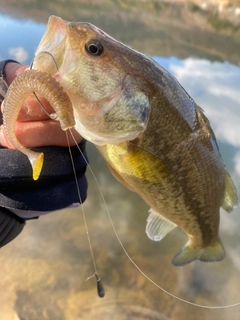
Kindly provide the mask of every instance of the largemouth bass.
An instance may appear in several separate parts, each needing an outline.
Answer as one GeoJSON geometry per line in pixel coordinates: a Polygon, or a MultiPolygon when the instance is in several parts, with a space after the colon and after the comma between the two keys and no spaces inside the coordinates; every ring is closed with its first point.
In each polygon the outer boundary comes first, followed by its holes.
{"type": "Polygon", "coordinates": [[[75,128],[85,139],[93,143],[104,157],[110,170],[121,183],[139,195],[151,208],[145,231],[150,239],[159,241],[178,225],[188,235],[188,242],[173,259],[173,265],[182,266],[196,259],[210,262],[223,260],[225,253],[219,235],[220,206],[229,213],[237,204],[237,196],[236,189],[227,171],[220,155],[216,139],[209,122],[201,109],[173,76],[149,57],[119,42],[89,23],[67,22],[58,17],[51,16],[49,20],[46,32],[42,39],[36,52],[33,68],[49,74],[59,82],[71,100],[76,124],[75,128]]]}

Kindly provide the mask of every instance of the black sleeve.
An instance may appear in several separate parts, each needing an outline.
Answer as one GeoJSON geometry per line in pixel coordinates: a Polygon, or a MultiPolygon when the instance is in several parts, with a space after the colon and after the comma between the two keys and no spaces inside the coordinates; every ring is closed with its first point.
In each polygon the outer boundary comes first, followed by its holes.
{"type": "Polygon", "coordinates": [[[1,247],[5,245],[11,241],[17,236],[19,235],[23,228],[25,224],[25,220],[20,218],[16,216],[10,211],[4,208],[0,208],[0,247],[1,247]]]}
{"type": "MultiPolygon", "coordinates": [[[[0,148],[0,247],[4,246],[15,238],[23,229],[26,220],[36,218],[39,216],[31,216],[31,211],[38,211],[38,215],[41,215],[41,211],[52,211],[68,207],[74,203],[81,203],[85,201],[87,194],[87,181],[85,175],[86,167],[86,163],[76,146],[71,148],[72,153],[75,160],[75,168],[77,176],[77,181],[80,194],[80,200],[79,197],[68,148],[54,147],[47,147],[43,148],[37,148],[34,150],[44,152],[45,159],[41,175],[37,181],[32,180],[32,169],[27,157],[20,153],[19,151],[0,148]],[[14,209],[23,210],[28,210],[31,217],[22,218],[13,213],[14,209]]],[[[86,158],[85,147],[85,141],[80,146],[86,158]]]]}
{"type": "MultiPolygon", "coordinates": [[[[87,181],[85,175],[87,164],[76,146],[71,148],[71,152],[74,160],[81,200],[79,200],[77,188],[71,161],[69,154],[69,149],[64,147],[45,147],[32,149],[36,151],[44,153],[44,161],[41,175],[37,181],[32,180],[32,168],[27,157],[18,151],[4,148],[0,148],[0,205],[9,209],[40,211],[51,211],[65,208],[76,202],[82,202],[86,199],[87,187],[87,181]]],[[[87,159],[84,140],[79,146],[87,159]]]]}
{"type": "MultiPolygon", "coordinates": [[[[44,162],[41,174],[37,181],[32,180],[32,169],[29,161],[27,157],[18,151],[5,148],[0,148],[0,206],[10,209],[37,211],[52,211],[64,208],[69,206],[73,203],[82,202],[86,199],[87,185],[87,181],[85,175],[87,163],[80,153],[77,146],[71,148],[71,152],[75,163],[75,167],[81,199],[79,200],[77,188],[68,147],[44,147],[32,149],[36,151],[44,153],[44,162]]],[[[85,140],[79,146],[87,160],[85,149],[85,140]]]]}
{"type": "MultiPolygon", "coordinates": [[[[6,82],[5,66],[9,63],[11,62],[16,63],[20,63],[16,61],[11,59],[7,59],[7,60],[0,61],[0,77],[6,82]]],[[[3,96],[4,98],[4,95],[3,96]]]]}
{"type": "MultiPolygon", "coordinates": [[[[79,151],[77,146],[71,148],[71,150],[74,161],[80,195],[80,200],[79,197],[68,147],[44,147],[32,149],[36,151],[44,153],[44,162],[41,174],[37,181],[32,180],[32,169],[29,161],[27,157],[18,151],[0,147],[0,247],[10,241],[18,235],[23,228],[25,220],[12,213],[12,211],[16,210],[40,211],[53,211],[67,207],[74,203],[82,202],[86,199],[87,193],[87,181],[85,175],[87,165],[85,147],[86,142],[82,141],[79,145],[84,157],[79,151]]],[[[0,93],[4,98],[4,91],[5,79],[4,68],[7,62],[17,62],[12,60],[0,62],[0,82],[4,83],[0,93]]]]}

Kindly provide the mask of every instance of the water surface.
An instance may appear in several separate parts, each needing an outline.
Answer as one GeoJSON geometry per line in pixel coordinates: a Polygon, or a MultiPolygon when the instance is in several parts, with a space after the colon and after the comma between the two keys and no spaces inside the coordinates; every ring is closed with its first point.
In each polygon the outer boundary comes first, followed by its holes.
{"type": "MultiPolygon", "coordinates": [[[[52,320],[107,319],[163,319],[195,319],[239,320],[240,307],[221,310],[212,310],[200,309],[180,302],[161,291],[141,275],[126,257],[116,238],[98,189],[89,171],[88,173],[89,189],[88,198],[84,207],[98,270],[106,289],[106,296],[103,300],[97,296],[95,279],[84,280],[93,274],[93,269],[81,209],[71,209],[54,212],[37,220],[29,221],[21,235],[9,245],[1,249],[0,259],[1,273],[0,316],[1,320],[32,320],[47,319],[52,320]]],[[[171,265],[171,259],[186,242],[186,235],[179,229],[173,231],[158,244],[149,240],[144,231],[149,208],[138,196],[125,189],[109,173],[102,159],[93,146],[88,145],[88,153],[91,166],[97,177],[118,234],[132,259],[153,281],[175,295],[198,304],[218,306],[240,302],[239,288],[240,284],[240,254],[239,250],[240,234],[239,208],[229,215],[222,211],[220,233],[227,255],[223,262],[212,264],[206,264],[195,262],[183,268],[177,268],[171,265]]],[[[153,55],[154,59],[173,74],[194,99],[205,111],[216,134],[224,161],[238,189],[240,190],[240,90],[240,72],[235,51],[233,56],[223,60],[201,53],[183,58],[177,55],[175,50],[170,50],[168,56],[161,56],[162,48],[153,48],[149,45],[144,47],[144,52],[153,55]]],[[[36,22],[32,19],[22,20],[6,15],[0,15],[0,35],[2,42],[0,53],[1,59],[10,58],[29,64],[34,56],[34,52],[45,29],[45,23],[36,22]]],[[[94,11],[93,16],[93,23],[97,16],[94,11]]],[[[74,20],[83,20],[80,15],[74,20]]],[[[180,43],[178,51],[182,52],[180,43]]],[[[120,27],[117,33],[121,34],[120,27]]]]}

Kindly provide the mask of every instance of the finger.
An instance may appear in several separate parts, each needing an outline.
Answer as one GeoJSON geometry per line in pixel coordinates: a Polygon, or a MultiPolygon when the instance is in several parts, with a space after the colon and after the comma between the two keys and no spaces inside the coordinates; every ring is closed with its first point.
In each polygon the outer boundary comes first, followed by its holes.
{"type": "Polygon", "coordinates": [[[41,96],[38,97],[41,102],[41,104],[37,101],[36,97],[32,94],[27,98],[22,107],[19,113],[18,117],[18,121],[29,121],[44,120],[49,119],[49,114],[54,113],[53,109],[47,101],[46,99],[39,97],[41,96]],[[43,107],[41,105],[42,103],[43,107]]]}
{"type": "MultiPolygon", "coordinates": [[[[60,128],[59,122],[51,120],[46,121],[24,122],[17,122],[15,128],[16,136],[20,143],[26,147],[30,148],[34,147],[47,146],[68,146],[67,138],[66,137],[66,133],[60,128]]],[[[4,130],[0,130],[0,145],[6,147],[13,149],[15,148],[9,141],[6,134],[4,130]]],[[[81,142],[82,138],[75,130],[72,130],[75,140],[69,134],[69,141],[71,146],[81,142]]]]}
{"type": "MultiPolygon", "coordinates": [[[[22,122],[29,121],[45,120],[50,119],[48,115],[54,113],[54,111],[50,104],[48,103],[46,99],[39,97],[41,104],[37,101],[36,97],[32,94],[27,98],[19,112],[18,117],[18,121],[22,122]],[[42,103],[43,107],[41,105],[42,103]]],[[[1,110],[2,114],[4,111],[4,107],[2,103],[1,105],[1,110]]]]}
{"type": "Polygon", "coordinates": [[[11,149],[15,149],[13,145],[11,144],[6,135],[4,131],[3,126],[1,126],[0,131],[0,146],[5,147],[11,149]]]}
{"type": "Polygon", "coordinates": [[[9,86],[15,78],[22,73],[27,69],[28,69],[28,66],[19,64],[20,63],[7,63],[7,65],[5,67],[5,71],[7,83],[9,86]]]}

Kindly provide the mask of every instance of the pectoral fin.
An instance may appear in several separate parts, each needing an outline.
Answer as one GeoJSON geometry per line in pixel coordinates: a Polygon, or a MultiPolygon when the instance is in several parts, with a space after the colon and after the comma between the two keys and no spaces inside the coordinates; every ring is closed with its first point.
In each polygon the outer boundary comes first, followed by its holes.
{"type": "Polygon", "coordinates": [[[229,213],[235,208],[236,208],[238,203],[237,192],[236,188],[230,176],[226,170],[225,175],[225,186],[224,195],[222,201],[221,207],[226,211],[229,213]]]}
{"type": "Polygon", "coordinates": [[[146,231],[148,238],[154,241],[159,241],[165,237],[170,231],[174,229],[177,225],[166,219],[159,214],[150,209],[150,213],[147,220],[147,223],[145,231],[146,231]]]}
{"type": "Polygon", "coordinates": [[[122,176],[106,161],[106,164],[108,168],[115,178],[127,188],[131,191],[135,192],[135,190],[128,184],[126,180],[124,180],[122,176]]]}

